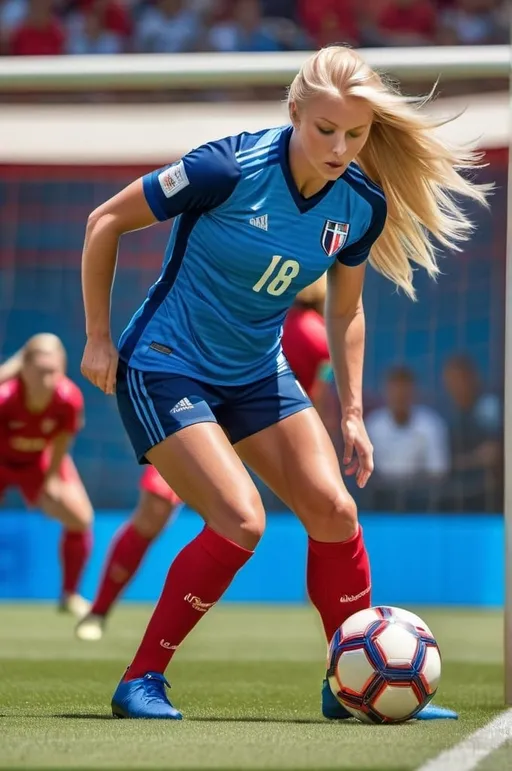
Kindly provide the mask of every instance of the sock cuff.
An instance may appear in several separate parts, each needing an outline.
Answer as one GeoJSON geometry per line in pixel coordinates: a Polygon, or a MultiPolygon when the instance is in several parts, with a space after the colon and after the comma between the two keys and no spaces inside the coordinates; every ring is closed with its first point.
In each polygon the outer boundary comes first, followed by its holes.
{"type": "Polygon", "coordinates": [[[324,542],[316,541],[308,536],[308,546],[311,551],[318,556],[329,559],[336,559],[343,557],[354,556],[362,545],[363,541],[363,533],[362,528],[359,524],[355,534],[347,540],[339,542],[324,542]]]}
{"type": "Polygon", "coordinates": [[[65,539],[69,541],[91,541],[92,533],[90,528],[87,529],[82,531],[78,531],[64,530],[62,536],[65,539]]]}
{"type": "Polygon", "coordinates": [[[237,570],[241,568],[250,558],[254,553],[254,551],[248,550],[218,533],[206,525],[198,537],[199,542],[204,549],[217,561],[226,567],[237,570]]]}
{"type": "Polygon", "coordinates": [[[135,538],[138,542],[145,545],[153,541],[155,538],[145,536],[139,532],[132,522],[133,521],[129,521],[123,525],[120,532],[124,535],[130,534],[130,538],[135,538]]]}

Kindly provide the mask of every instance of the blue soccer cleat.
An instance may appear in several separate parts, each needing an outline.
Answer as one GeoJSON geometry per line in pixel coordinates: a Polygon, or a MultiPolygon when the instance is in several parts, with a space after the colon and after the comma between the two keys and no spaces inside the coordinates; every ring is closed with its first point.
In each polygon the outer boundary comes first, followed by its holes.
{"type": "Polygon", "coordinates": [[[170,687],[163,674],[152,672],[148,672],[141,678],[120,682],[113,696],[111,704],[113,716],[117,718],[146,719],[159,719],[182,720],[182,714],[173,707],[166,695],[165,686],[170,687]]]}
{"type": "MultiPolygon", "coordinates": [[[[336,698],[332,692],[327,679],[324,679],[322,686],[322,713],[325,718],[332,720],[344,720],[353,717],[349,711],[344,708],[336,698]]],[[[458,714],[455,712],[446,708],[428,704],[411,719],[420,720],[453,719],[458,719],[458,714]]]]}
{"type": "Polygon", "coordinates": [[[332,692],[327,679],[324,679],[322,686],[322,713],[325,718],[332,720],[343,720],[353,717],[353,715],[341,705],[332,692]]]}
{"type": "Polygon", "coordinates": [[[452,719],[457,720],[459,716],[455,711],[442,707],[437,706],[432,704],[428,704],[415,715],[413,719],[420,720],[452,719]]]}

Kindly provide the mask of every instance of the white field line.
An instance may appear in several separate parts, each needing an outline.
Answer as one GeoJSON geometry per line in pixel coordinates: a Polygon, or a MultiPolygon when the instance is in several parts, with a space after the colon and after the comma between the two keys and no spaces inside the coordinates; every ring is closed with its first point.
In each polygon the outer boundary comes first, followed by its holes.
{"type": "Polygon", "coordinates": [[[480,762],[508,740],[512,738],[512,709],[508,709],[497,716],[489,723],[478,730],[450,749],[444,751],[436,757],[428,761],[420,767],[417,771],[471,771],[476,768],[480,762]]]}

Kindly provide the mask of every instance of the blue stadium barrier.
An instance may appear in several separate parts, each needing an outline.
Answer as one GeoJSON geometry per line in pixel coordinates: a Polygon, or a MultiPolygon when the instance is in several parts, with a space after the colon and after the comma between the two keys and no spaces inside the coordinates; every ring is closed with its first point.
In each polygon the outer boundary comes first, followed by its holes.
{"type": "MultiPolygon", "coordinates": [[[[503,516],[496,514],[474,515],[402,515],[370,513],[360,516],[372,562],[374,602],[403,606],[419,605],[503,606],[504,597],[503,516]]],[[[59,571],[57,557],[60,526],[37,513],[11,510],[0,512],[0,600],[51,600],[58,595],[59,571]]],[[[293,515],[280,513],[268,517],[267,530],[254,557],[238,575],[225,596],[226,601],[301,603],[306,601],[305,576],[306,535],[293,515]]],[[[124,597],[132,601],[156,601],[170,562],[181,548],[200,530],[202,522],[194,512],[185,509],[152,547],[139,573],[124,597]]],[[[88,598],[93,595],[110,538],[118,526],[127,519],[128,512],[106,511],[97,515],[95,525],[95,545],[84,581],[83,592],[88,598]]]]}

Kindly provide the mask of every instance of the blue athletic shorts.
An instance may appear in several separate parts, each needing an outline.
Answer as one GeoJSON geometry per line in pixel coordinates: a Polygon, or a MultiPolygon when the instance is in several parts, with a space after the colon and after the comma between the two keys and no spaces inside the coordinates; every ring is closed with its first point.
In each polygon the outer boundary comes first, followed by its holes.
{"type": "Polygon", "coordinates": [[[289,416],[311,406],[311,401],[291,371],[274,375],[253,383],[240,386],[217,386],[200,382],[182,375],[159,372],[145,372],[132,368],[120,359],[117,374],[116,391],[118,407],[122,420],[140,464],[148,463],[144,454],[167,437],[192,424],[207,422],[215,422],[224,427],[233,445],[289,416]]]}

